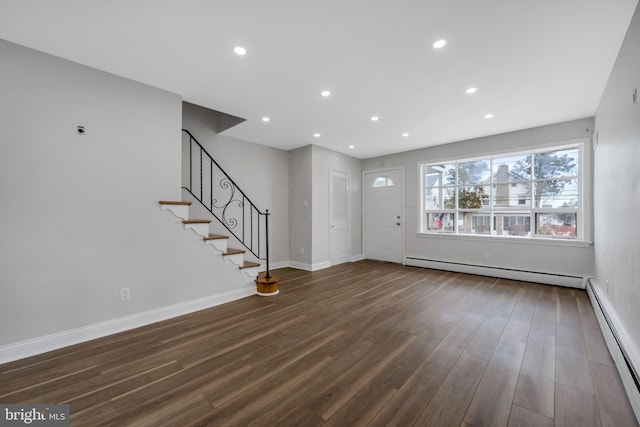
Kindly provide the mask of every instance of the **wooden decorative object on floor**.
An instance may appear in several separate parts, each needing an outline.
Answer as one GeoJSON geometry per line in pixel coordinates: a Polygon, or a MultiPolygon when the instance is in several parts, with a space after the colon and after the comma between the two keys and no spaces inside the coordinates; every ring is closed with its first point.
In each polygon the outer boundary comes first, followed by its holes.
{"type": "Polygon", "coordinates": [[[274,277],[265,278],[265,273],[260,273],[256,279],[257,289],[257,294],[261,296],[270,296],[277,295],[279,292],[278,283],[278,279],[274,277]]]}

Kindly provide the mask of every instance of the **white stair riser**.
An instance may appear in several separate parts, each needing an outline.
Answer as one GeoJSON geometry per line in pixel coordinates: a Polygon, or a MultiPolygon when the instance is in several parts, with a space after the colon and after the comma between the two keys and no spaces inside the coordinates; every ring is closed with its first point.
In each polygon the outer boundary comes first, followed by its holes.
{"type": "Polygon", "coordinates": [[[223,253],[227,251],[227,239],[215,239],[213,240],[206,240],[205,243],[207,245],[212,246],[217,250],[223,253]]]}
{"type": "Polygon", "coordinates": [[[187,220],[189,215],[189,206],[187,205],[172,205],[165,204],[161,205],[161,210],[167,210],[171,212],[177,217],[182,219],[183,220],[187,220]]]}
{"type": "Polygon", "coordinates": [[[205,237],[209,235],[209,224],[207,223],[195,223],[191,224],[184,224],[186,230],[187,229],[191,229],[197,234],[203,237],[205,237]]]}
{"type": "Polygon", "coordinates": [[[241,271],[249,277],[253,279],[255,279],[258,277],[259,269],[258,267],[251,267],[253,268],[249,268],[241,269],[241,271]]]}
{"type": "Polygon", "coordinates": [[[224,255],[224,259],[228,261],[229,261],[237,266],[242,266],[244,263],[244,255],[241,253],[237,253],[239,254],[224,255]]]}

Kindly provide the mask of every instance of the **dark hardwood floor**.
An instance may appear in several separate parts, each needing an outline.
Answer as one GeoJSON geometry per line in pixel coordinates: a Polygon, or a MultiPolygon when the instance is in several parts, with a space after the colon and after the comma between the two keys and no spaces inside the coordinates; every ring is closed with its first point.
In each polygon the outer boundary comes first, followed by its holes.
{"type": "Polygon", "coordinates": [[[365,261],[312,272],[284,268],[273,273],[279,277],[281,294],[269,298],[255,296],[148,326],[0,366],[0,403],[70,403],[72,426],[188,426],[193,425],[344,426],[637,426],[636,422],[585,291],[365,261]]]}

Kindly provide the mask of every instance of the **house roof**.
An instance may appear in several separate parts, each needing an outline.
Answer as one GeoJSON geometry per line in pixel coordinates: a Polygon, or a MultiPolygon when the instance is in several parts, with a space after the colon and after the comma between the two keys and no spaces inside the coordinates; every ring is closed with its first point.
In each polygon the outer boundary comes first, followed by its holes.
{"type": "Polygon", "coordinates": [[[455,2],[358,0],[334,1],[275,0],[159,1],[0,0],[0,38],[183,95],[184,100],[245,120],[223,132],[228,136],[289,150],[312,143],[361,158],[365,158],[515,130],[593,116],[638,0],[577,0],[517,2],[509,0],[464,0],[455,2]],[[443,38],[447,43],[442,49],[433,49],[432,43],[443,38]],[[245,47],[246,56],[235,55],[235,46],[245,47]],[[470,87],[478,88],[472,95],[464,92],[470,87]],[[327,98],[320,94],[324,89],[332,92],[327,98]]]}

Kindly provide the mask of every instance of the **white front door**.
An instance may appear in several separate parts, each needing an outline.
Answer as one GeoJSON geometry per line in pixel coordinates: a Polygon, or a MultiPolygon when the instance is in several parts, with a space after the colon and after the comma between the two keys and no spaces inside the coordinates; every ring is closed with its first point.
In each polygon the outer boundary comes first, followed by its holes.
{"type": "Polygon", "coordinates": [[[351,243],[350,200],[349,186],[350,178],[350,173],[330,170],[330,204],[329,208],[330,214],[330,261],[333,266],[350,261],[351,243]]]}
{"type": "Polygon", "coordinates": [[[365,172],[364,177],[365,200],[364,204],[365,214],[364,234],[366,258],[371,259],[398,263],[402,263],[402,231],[404,218],[402,217],[403,169],[391,169],[379,171],[365,172]]]}

